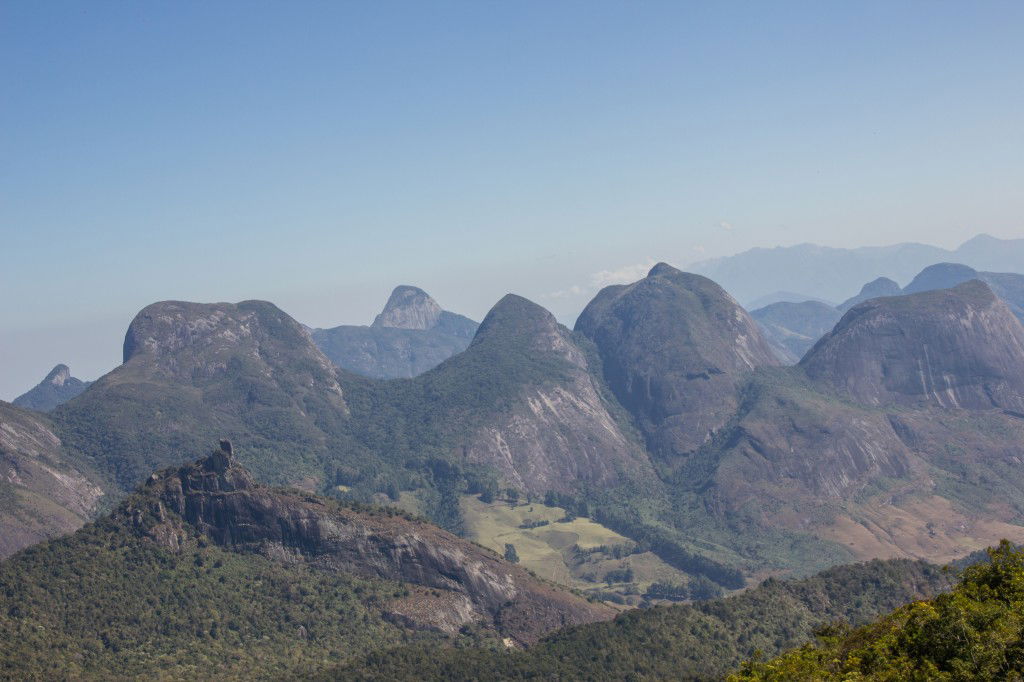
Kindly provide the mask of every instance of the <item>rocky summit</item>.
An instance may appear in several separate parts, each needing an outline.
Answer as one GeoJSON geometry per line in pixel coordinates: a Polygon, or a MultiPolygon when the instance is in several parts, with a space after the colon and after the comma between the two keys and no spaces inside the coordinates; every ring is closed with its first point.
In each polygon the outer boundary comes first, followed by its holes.
{"type": "Polygon", "coordinates": [[[633,284],[605,287],[577,319],[576,329],[597,344],[606,378],[619,401],[633,414],[654,453],[663,457],[683,456],[700,448],[727,422],[738,406],[737,389],[745,374],[759,367],[779,364],[775,354],[752,318],[721,287],[705,277],[682,272],[664,263],[656,265],[645,278],[633,284]]]}
{"type": "Polygon", "coordinates": [[[371,378],[411,378],[426,372],[453,355],[465,350],[476,331],[477,323],[461,315],[443,310],[437,302],[420,288],[403,285],[395,288],[381,313],[377,315],[371,326],[343,325],[326,329],[314,329],[311,333],[313,340],[336,366],[371,378]]]}
{"type": "Polygon", "coordinates": [[[440,306],[424,291],[416,287],[405,285],[400,285],[394,289],[381,313],[377,315],[373,322],[372,326],[394,328],[426,330],[435,327],[438,323],[443,311],[440,306]]]}

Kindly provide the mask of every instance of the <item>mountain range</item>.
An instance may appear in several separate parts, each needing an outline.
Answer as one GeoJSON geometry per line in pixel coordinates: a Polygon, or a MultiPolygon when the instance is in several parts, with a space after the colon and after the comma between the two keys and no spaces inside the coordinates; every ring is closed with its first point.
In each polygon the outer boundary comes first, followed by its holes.
{"type": "MultiPolygon", "coordinates": [[[[612,618],[614,610],[534,577],[513,562],[537,547],[506,542],[506,561],[458,537],[471,527],[491,544],[515,530],[497,514],[480,519],[482,505],[536,507],[563,520],[528,537],[556,548],[567,565],[590,556],[627,558],[590,580],[592,600],[614,584],[618,595],[709,595],[752,585],[771,575],[801,576],[854,560],[902,557],[947,562],[1004,538],[1024,541],[1024,328],[1014,310],[1019,275],[990,274],[946,263],[927,269],[898,294],[852,301],[836,322],[789,367],[761,328],[795,324],[787,307],[749,314],[713,280],[659,263],[641,281],[601,289],[569,330],[536,303],[509,293],[491,308],[464,349],[415,376],[380,380],[338,367],[314,341],[315,334],[267,301],[207,304],[172,301],[154,303],[138,313],[125,334],[122,364],[46,414],[0,403],[0,518],[6,555],[98,519],[75,534],[33,546],[0,564],[9,639],[28,642],[42,652],[11,670],[43,676],[73,659],[80,675],[143,674],[165,665],[179,671],[240,670],[263,659],[279,672],[365,669],[348,648],[362,636],[354,620],[323,620],[338,594],[385,651],[410,646],[396,661],[416,660],[418,648],[535,646],[540,637],[561,627],[612,618]],[[220,612],[196,621],[203,601],[142,624],[111,620],[97,630],[90,608],[106,614],[120,602],[142,606],[163,579],[201,600],[223,598],[221,584],[247,597],[242,621],[220,612]],[[623,544],[613,547],[585,537],[578,516],[623,544]],[[268,645],[240,658],[217,660],[222,646],[233,652],[262,637],[268,645]],[[296,648],[312,637],[329,657],[314,661],[296,648]],[[194,637],[214,667],[184,657],[194,637]],[[194,457],[222,438],[221,449],[197,462],[194,457]],[[648,552],[662,568],[642,569],[648,552]]],[[[371,328],[423,333],[440,327],[445,313],[420,290],[400,286],[371,328]]],[[[810,339],[829,322],[807,318],[797,332],[810,339]]],[[[750,655],[744,639],[722,661],[750,655]]],[[[892,291],[883,280],[864,288],[864,294],[892,291]]]]}
{"type": "Polygon", "coordinates": [[[944,262],[962,263],[980,270],[999,272],[1017,272],[1024,263],[1024,239],[999,239],[982,233],[953,250],[915,243],[903,243],[890,246],[847,249],[805,244],[787,247],[755,248],[733,256],[700,262],[689,266],[692,271],[706,276],[717,282],[739,300],[749,304],[752,309],[780,301],[796,302],[807,300],[842,301],[865,282],[884,276],[905,283],[928,265],[944,262]],[[758,304],[752,303],[776,291],[797,293],[758,304]]]}
{"type": "Polygon", "coordinates": [[[781,360],[788,363],[795,363],[823,336],[838,322],[843,313],[859,303],[876,298],[949,288],[974,279],[985,282],[993,292],[1003,300],[1018,319],[1024,321],[1024,275],[1013,273],[981,272],[960,263],[937,263],[924,268],[902,290],[896,282],[886,277],[880,277],[864,285],[859,293],[834,307],[816,300],[810,300],[775,303],[753,310],[751,314],[759,324],[781,360]]]}

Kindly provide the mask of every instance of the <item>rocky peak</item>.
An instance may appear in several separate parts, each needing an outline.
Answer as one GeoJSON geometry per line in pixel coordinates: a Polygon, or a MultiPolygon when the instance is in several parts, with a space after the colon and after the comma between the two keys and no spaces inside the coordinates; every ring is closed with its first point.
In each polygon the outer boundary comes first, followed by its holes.
{"type": "Polygon", "coordinates": [[[858,303],[875,298],[900,295],[902,291],[898,283],[893,280],[886,277],[880,277],[864,285],[858,294],[845,301],[838,306],[838,310],[844,312],[858,303]]]}
{"type": "Polygon", "coordinates": [[[443,311],[437,302],[421,289],[407,285],[402,285],[395,288],[381,313],[377,315],[372,325],[374,327],[382,327],[423,330],[431,329],[437,325],[443,311]]]}
{"type": "Polygon", "coordinates": [[[979,409],[997,407],[1024,412],[1024,328],[1007,307],[982,281],[972,280],[951,288],[867,301],[849,310],[835,327],[799,363],[811,378],[848,393],[856,400],[873,405],[900,404],[930,404],[938,407],[979,409]]]}
{"type": "Polygon", "coordinates": [[[49,373],[43,381],[57,387],[63,387],[71,378],[70,370],[68,366],[63,364],[58,364],[49,373]]]}
{"type": "Polygon", "coordinates": [[[50,411],[67,401],[75,397],[87,388],[90,382],[84,382],[71,376],[69,367],[64,364],[57,364],[39,384],[29,391],[13,400],[13,404],[23,408],[46,412],[50,411]]]}
{"type": "Polygon", "coordinates": [[[614,286],[603,289],[580,315],[575,327],[595,343],[603,360],[605,376],[619,400],[637,417],[653,449],[662,454],[687,454],[702,446],[729,418],[737,406],[737,388],[744,374],[757,367],[779,363],[756,323],[727,292],[711,280],[659,262],[646,278],[627,286],[614,286]]]}
{"type": "Polygon", "coordinates": [[[475,347],[492,342],[510,343],[540,351],[554,351],[564,354],[568,352],[567,330],[559,324],[553,315],[543,307],[523,297],[513,294],[507,294],[495,304],[482,321],[470,346],[475,347]]]}

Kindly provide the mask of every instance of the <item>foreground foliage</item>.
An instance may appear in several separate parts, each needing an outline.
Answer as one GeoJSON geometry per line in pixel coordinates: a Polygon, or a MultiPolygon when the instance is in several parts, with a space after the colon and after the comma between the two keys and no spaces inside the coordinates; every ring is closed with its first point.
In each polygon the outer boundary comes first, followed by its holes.
{"type": "Polygon", "coordinates": [[[998,548],[989,551],[990,561],[973,565],[964,570],[961,581],[952,591],[929,600],[909,604],[876,623],[857,629],[835,627],[820,631],[818,644],[809,644],[769,662],[749,662],[731,679],[736,681],[765,680],[858,680],[987,680],[1024,678],[1024,553],[1004,541],[998,548]]]}
{"type": "Polygon", "coordinates": [[[409,646],[374,653],[353,664],[341,666],[321,677],[327,679],[391,680],[400,679],[477,680],[561,679],[622,680],[703,679],[723,677],[756,651],[779,652],[807,641],[822,624],[837,621],[862,623],[918,597],[934,595],[947,586],[947,578],[937,566],[905,560],[877,561],[835,568],[808,579],[793,581],[768,580],[758,587],[734,597],[692,604],[630,611],[611,621],[562,630],[526,651],[512,652],[409,646]]]}
{"type": "Polygon", "coordinates": [[[32,547],[0,564],[0,679],[161,678],[198,679],[222,676],[244,679],[290,676],[338,664],[372,649],[436,637],[408,632],[383,620],[377,605],[402,593],[405,587],[394,583],[311,569],[300,564],[284,565],[259,556],[233,553],[196,539],[194,546],[177,554],[124,533],[108,518],[71,536],[32,547]]]}

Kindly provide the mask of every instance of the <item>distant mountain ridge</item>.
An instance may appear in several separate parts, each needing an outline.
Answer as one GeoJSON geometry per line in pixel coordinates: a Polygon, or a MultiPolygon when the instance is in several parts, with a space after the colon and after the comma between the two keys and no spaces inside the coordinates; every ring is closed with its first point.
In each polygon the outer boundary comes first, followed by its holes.
{"type": "Polygon", "coordinates": [[[463,316],[444,310],[423,290],[412,286],[402,285],[395,288],[382,311],[369,326],[344,325],[332,328],[310,330],[312,339],[337,367],[373,378],[411,378],[431,369],[453,355],[465,350],[476,331],[477,323],[463,316]]]}
{"type": "Polygon", "coordinates": [[[16,398],[12,402],[15,406],[44,412],[48,412],[78,395],[86,389],[91,382],[82,381],[72,376],[69,367],[63,364],[57,364],[47,375],[42,382],[27,392],[16,398]]]}
{"type": "Polygon", "coordinates": [[[710,277],[742,302],[751,302],[771,291],[813,292],[816,297],[836,301],[843,300],[865,283],[883,275],[905,283],[928,265],[941,262],[960,262],[980,270],[1000,272],[1016,272],[1024,269],[1024,239],[1000,239],[982,234],[971,239],[952,251],[922,244],[907,243],[890,246],[845,249],[806,244],[788,247],[757,248],[732,256],[699,262],[690,266],[692,271],[710,277]]]}

